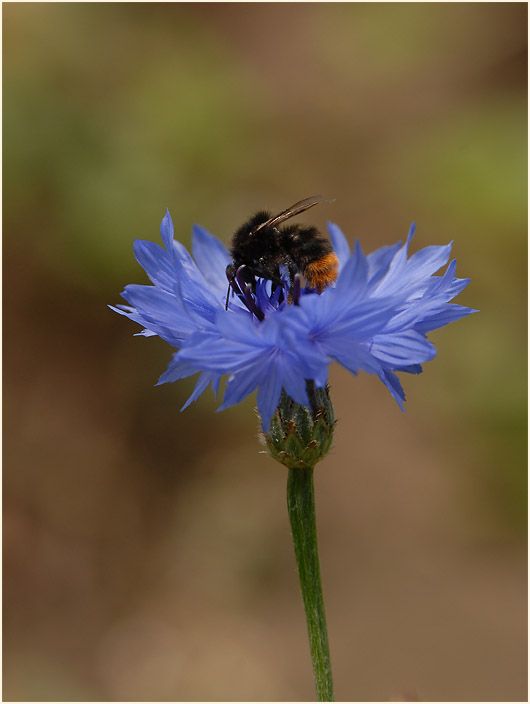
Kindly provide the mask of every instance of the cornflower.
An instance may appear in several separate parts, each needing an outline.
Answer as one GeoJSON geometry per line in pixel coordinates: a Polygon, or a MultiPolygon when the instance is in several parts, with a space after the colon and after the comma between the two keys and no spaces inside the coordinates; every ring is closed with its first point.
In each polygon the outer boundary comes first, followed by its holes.
{"type": "Polygon", "coordinates": [[[313,468],[331,447],[335,421],[327,384],[329,363],[336,361],[356,375],[360,370],[378,376],[403,411],[406,396],[396,373],[420,374],[424,363],[434,358],[436,350],[426,334],[476,311],[450,302],[470,281],[456,277],[456,260],[449,261],[451,245],[426,247],[409,256],[409,246],[416,228],[412,225],[405,243],[382,247],[365,256],[357,239],[352,252],[339,226],[329,223],[327,228],[340,265],[336,283],[320,292],[302,285],[299,274],[292,277],[286,267],[281,270],[281,284],[258,278],[251,285],[239,270],[228,298],[226,270],[232,259],[224,245],[200,226],[193,226],[192,258],[183,245],[174,239],[173,224],[168,211],[160,226],[163,247],[150,241],[135,240],[134,253],[153,285],[127,285],[122,295],[127,304],[110,308],[144,327],[139,335],[160,337],[177,349],[158,385],[199,374],[196,385],[183,410],[210,385],[217,396],[222,377],[228,377],[220,410],[236,405],[257,389],[257,403],[265,442],[272,456],[288,468],[288,506],[306,614],[317,691],[320,702],[334,699],[317,549],[313,488],[313,468]],[[435,274],[448,263],[444,274],[435,274]]]}

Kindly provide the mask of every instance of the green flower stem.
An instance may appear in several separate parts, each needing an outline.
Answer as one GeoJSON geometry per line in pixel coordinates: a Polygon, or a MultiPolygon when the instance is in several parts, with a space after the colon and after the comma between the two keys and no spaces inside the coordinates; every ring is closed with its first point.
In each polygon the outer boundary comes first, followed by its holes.
{"type": "Polygon", "coordinates": [[[333,702],[334,698],[328,640],[319,564],[315,514],[313,475],[313,467],[288,469],[287,501],[300,582],[306,615],[313,668],[318,701],[333,702]]]}

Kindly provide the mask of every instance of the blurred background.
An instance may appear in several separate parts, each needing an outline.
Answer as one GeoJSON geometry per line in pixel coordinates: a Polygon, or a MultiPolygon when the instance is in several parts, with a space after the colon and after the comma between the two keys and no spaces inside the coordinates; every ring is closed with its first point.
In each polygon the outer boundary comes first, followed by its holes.
{"type": "Polygon", "coordinates": [[[420,377],[404,376],[408,410],[403,415],[377,378],[331,367],[334,406],[339,419],[334,452],[315,471],[321,560],[337,700],[526,700],[526,477],[527,5],[519,3],[157,4],[24,3],[3,5],[4,307],[4,700],[313,700],[311,664],[285,503],[286,471],[260,452],[253,399],[218,415],[210,391],[183,413],[178,412],[195,380],[154,388],[172,353],[162,340],[132,337],[138,327],[110,311],[125,283],[148,283],[131,250],[135,237],[159,241],[158,224],[169,206],[177,237],[188,246],[194,221],[228,242],[232,232],[256,209],[278,210],[317,192],[337,200],[300,218],[322,228],[330,218],[368,251],[404,238],[413,219],[418,224],[413,249],[454,240],[459,274],[473,281],[457,300],[482,312],[431,334],[439,353],[420,377]]]}

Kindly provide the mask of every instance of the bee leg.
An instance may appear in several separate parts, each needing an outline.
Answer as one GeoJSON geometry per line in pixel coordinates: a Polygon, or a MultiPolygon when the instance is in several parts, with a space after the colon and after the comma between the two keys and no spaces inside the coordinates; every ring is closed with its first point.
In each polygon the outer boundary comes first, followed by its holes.
{"type": "Polygon", "coordinates": [[[294,305],[299,305],[299,302],[301,294],[301,277],[298,272],[294,277],[292,288],[292,294],[290,292],[290,296],[292,295],[292,301],[294,305]]]}
{"type": "Polygon", "coordinates": [[[245,266],[243,265],[238,268],[236,275],[236,280],[243,297],[243,301],[251,313],[252,313],[261,321],[263,321],[265,317],[263,313],[258,307],[255,302],[251,292],[251,287],[244,279],[244,272],[245,266]]]}

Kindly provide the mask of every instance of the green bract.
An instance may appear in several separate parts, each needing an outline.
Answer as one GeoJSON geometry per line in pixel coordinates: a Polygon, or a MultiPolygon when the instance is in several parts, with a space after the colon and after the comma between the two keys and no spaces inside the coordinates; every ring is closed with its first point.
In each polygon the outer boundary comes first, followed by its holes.
{"type": "Polygon", "coordinates": [[[290,469],[301,469],[314,467],[316,463],[323,459],[331,448],[336,420],[327,388],[315,388],[312,383],[308,383],[308,397],[310,398],[312,409],[294,402],[283,390],[278,407],[271,419],[269,431],[263,438],[268,450],[272,457],[290,469]]]}

